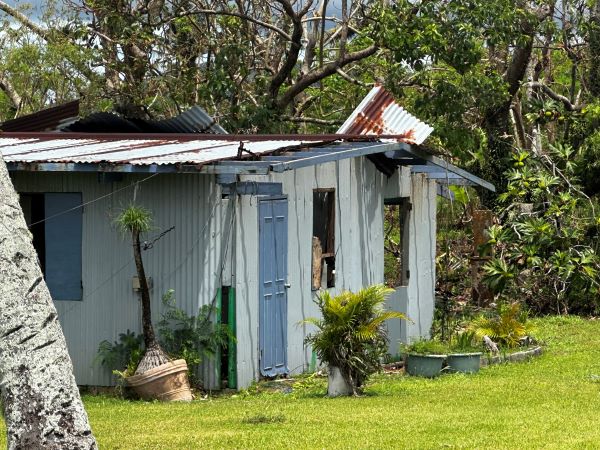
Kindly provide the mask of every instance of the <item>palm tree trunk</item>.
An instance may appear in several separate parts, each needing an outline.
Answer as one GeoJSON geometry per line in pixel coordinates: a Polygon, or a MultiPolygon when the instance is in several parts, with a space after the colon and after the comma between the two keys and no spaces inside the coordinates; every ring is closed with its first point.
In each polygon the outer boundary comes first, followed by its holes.
{"type": "Polygon", "coordinates": [[[0,390],[8,440],[8,448],[81,449],[97,449],[95,440],[92,434],[73,374],[72,365],[61,328],[57,319],[57,313],[42,274],[36,252],[14,189],[3,160],[0,154],[0,381],[0,390]]]}
{"type": "Polygon", "coordinates": [[[146,351],[136,370],[135,374],[141,374],[152,368],[157,367],[169,361],[169,359],[160,346],[156,338],[152,324],[150,294],[142,259],[139,234],[139,230],[133,230],[132,235],[134,258],[140,286],[142,310],[142,323],[145,347],[146,351]]]}

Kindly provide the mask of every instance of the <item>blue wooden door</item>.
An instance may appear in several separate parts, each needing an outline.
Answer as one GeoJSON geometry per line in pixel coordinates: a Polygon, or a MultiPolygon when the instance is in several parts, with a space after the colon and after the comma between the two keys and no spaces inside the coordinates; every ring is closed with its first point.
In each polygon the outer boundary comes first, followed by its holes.
{"type": "Polygon", "coordinates": [[[260,200],[259,205],[259,279],[260,283],[259,292],[259,297],[260,371],[263,376],[274,376],[287,373],[287,274],[288,222],[287,211],[288,207],[286,198],[269,198],[260,200]]]}

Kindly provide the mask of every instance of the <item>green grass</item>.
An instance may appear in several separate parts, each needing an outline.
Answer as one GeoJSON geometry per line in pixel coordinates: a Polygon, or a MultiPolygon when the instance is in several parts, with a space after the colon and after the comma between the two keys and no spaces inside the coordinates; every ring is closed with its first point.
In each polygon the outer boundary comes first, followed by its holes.
{"type": "Polygon", "coordinates": [[[451,448],[597,448],[600,441],[598,418],[600,411],[600,384],[592,375],[600,375],[600,321],[553,317],[537,321],[537,336],[547,344],[545,355],[527,362],[486,368],[476,375],[447,375],[434,380],[417,379],[398,375],[380,375],[374,378],[362,398],[325,398],[325,379],[303,378],[290,389],[285,383],[270,383],[237,395],[195,401],[190,404],[171,404],[131,402],[105,397],[85,397],[85,404],[100,447],[106,449],[239,448],[416,448],[422,449],[451,448]]]}

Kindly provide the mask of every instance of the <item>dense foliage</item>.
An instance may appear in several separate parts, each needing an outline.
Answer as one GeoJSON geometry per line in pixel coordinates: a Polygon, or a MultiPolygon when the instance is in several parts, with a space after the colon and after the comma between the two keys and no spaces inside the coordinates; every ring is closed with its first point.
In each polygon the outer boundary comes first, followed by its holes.
{"type": "Polygon", "coordinates": [[[534,311],[563,313],[572,312],[595,313],[600,308],[597,277],[600,263],[597,252],[596,219],[594,204],[575,184],[577,167],[574,150],[570,146],[550,145],[547,153],[537,155],[526,151],[515,151],[513,155],[513,168],[506,174],[509,179],[508,189],[500,197],[503,207],[500,211],[501,224],[490,227],[488,245],[492,248],[494,257],[485,266],[485,280],[501,298],[521,301],[534,311]]]}

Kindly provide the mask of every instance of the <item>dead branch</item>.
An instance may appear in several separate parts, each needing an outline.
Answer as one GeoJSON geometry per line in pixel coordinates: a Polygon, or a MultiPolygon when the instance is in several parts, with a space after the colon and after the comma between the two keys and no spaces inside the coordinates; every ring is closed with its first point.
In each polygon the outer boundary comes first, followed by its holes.
{"type": "Polygon", "coordinates": [[[573,104],[567,97],[557,93],[553,91],[550,87],[543,83],[539,82],[529,82],[525,84],[533,88],[538,88],[542,90],[546,95],[554,100],[562,103],[567,111],[579,111],[585,107],[585,104],[573,104]]]}

